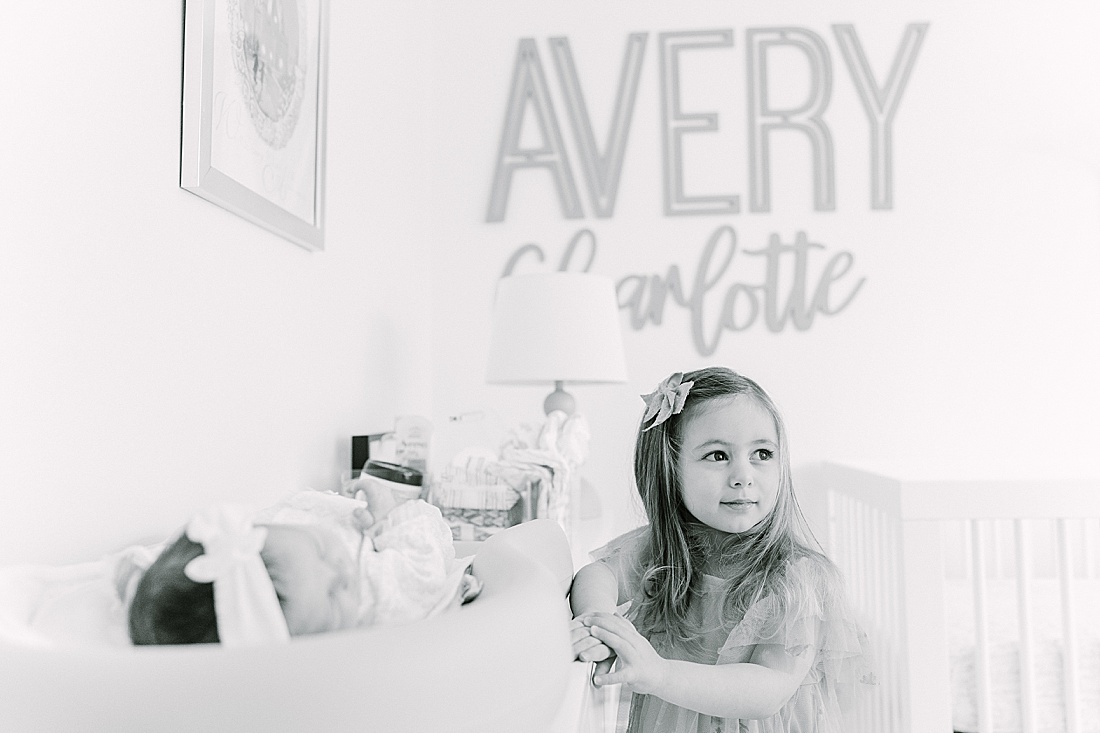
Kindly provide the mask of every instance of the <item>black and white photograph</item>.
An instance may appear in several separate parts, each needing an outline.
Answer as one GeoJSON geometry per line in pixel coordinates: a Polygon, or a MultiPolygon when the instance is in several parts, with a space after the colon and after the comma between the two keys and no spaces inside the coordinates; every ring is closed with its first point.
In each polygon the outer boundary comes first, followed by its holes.
{"type": "Polygon", "coordinates": [[[1100,733],[1100,58],[1100,7],[1093,2],[657,0],[119,0],[103,3],[13,3],[0,30],[0,233],[0,733],[423,733],[1100,733]]]}

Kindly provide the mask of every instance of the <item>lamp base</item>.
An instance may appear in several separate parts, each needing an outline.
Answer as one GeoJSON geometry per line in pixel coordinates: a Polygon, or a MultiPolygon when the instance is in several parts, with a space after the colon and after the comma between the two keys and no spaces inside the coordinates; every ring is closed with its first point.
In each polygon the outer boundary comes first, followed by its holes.
{"type": "Polygon", "coordinates": [[[576,402],[575,398],[569,393],[564,390],[562,381],[555,381],[555,389],[544,401],[544,412],[547,415],[556,410],[564,412],[567,416],[571,416],[575,412],[576,402]]]}

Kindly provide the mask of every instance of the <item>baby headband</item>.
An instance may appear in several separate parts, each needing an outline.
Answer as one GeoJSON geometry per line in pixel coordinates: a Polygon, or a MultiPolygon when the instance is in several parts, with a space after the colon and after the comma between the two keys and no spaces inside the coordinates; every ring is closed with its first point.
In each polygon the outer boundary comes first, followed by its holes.
{"type": "Polygon", "coordinates": [[[683,382],[683,373],[677,372],[662,381],[653,392],[642,396],[647,408],[642,420],[643,424],[652,419],[652,423],[643,429],[643,433],[666,421],[671,416],[679,413],[683,410],[690,388],[694,385],[693,381],[683,382]]]}
{"type": "Polygon", "coordinates": [[[190,561],[183,570],[186,576],[196,582],[212,582],[219,640],[226,646],[245,646],[287,641],[289,633],[276,592],[260,553],[267,536],[267,529],[252,524],[251,513],[242,507],[221,505],[205,509],[194,516],[189,523],[186,531],[188,538],[203,545],[205,553],[190,561]]]}

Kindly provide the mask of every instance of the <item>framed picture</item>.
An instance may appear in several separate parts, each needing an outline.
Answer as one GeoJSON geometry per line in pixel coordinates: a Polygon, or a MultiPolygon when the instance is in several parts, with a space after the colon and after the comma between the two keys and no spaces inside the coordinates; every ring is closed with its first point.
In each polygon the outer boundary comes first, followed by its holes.
{"type": "Polygon", "coordinates": [[[309,250],[324,248],[323,205],[324,197],[327,48],[327,0],[185,0],[180,186],[309,250]]]}

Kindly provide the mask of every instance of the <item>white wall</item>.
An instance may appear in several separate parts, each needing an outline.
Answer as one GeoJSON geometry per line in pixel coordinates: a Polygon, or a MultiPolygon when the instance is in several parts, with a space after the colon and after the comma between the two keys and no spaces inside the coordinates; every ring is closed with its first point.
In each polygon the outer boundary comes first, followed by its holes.
{"type": "MultiPolygon", "coordinates": [[[[662,325],[625,330],[631,383],[574,390],[594,429],[587,471],[614,531],[639,521],[630,508],[629,450],[642,394],[669,372],[722,362],[757,378],[785,408],[797,460],[831,459],[902,477],[1093,476],[1098,427],[1100,213],[1097,12],[1083,0],[1035,11],[1032,3],[925,2],[733,3],[706,0],[672,3],[495,0],[332,3],[325,252],[308,253],[177,187],[182,5],[119,0],[104,24],[94,6],[67,0],[42,8],[25,2],[9,12],[0,34],[2,112],[0,292],[0,561],[78,559],[141,536],[164,537],[201,503],[216,499],[262,500],[302,485],[332,487],[347,461],[348,435],[387,428],[396,413],[427,413],[453,441],[494,439],[520,421],[538,419],[544,389],[486,386],[483,379],[493,285],[508,255],[522,243],[539,243],[551,268],[577,229],[592,228],[600,247],[593,269],[619,279],[679,266],[689,282],[703,244],[717,225],[733,226],[743,248],[760,247],[773,232],[788,242],[801,230],[831,253],[849,251],[865,284],[849,308],[804,330],[767,331],[762,324],[723,337],[711,356],[696,352],[686,311],[669,303],[662,325]],[[836,211],[812,211],[804,147],[776,142],[772,212],[747,212],[745,28],[806,27],[825,39],[832,63],[832,99],[825,116],[836,141],[836,211]],[[587,217],[565,220],[549,180],[537,171],[517,174],[504,222],[485,223],[488,196],[518,42],[535,37],[587,217]],[[592,217],[547,38],[568,36],[599,143],[604,142],[626,36],[634,31],[649,38],[614,217],[592,217]],[[732,28],[735,45],[683,56],[684,111],[718,112],[719,132],[694,135],[684,170],[694,191],[738,193],[742,214],[669,218],[662,213],[657,36],[661,32],[732,28]],[[930,24],[894,123],[894,206],[875,212],[869,208],[867,123],[830,26],[853,23],[881,82],[908,23],[930,24]],[[488,417],[463,431],[447,430],[446,416],[481,410],[488,417]]],[[[725,274],[715,292],[763,275],[746,257],[725,274]]],[[[803,93],[796,62],[779,76],[778,95],[803,93]]],[[[705,304],[709,324],[720,308],[717,294],[705,304]]],[[[825,258],[810,261],[815,278],[825,258]]]]}
{"type": "Polygon", "coordinates": [[[427,236],[421,201],[427,166],[423,117],[407,113],[408,88],[428,85],[427,38],[416,30],[423,4],[333,2],[328,116],[327,241],[324,253],[310,253],[179,188],[182,4],[126,0],[104,7],[76,2],[12,5],[0,33],[2,80],[0,294],[0,561],[84,559],[139,537],[163,538],[178,527],[193,509],[211,500],[263,501],[302,485],[332,488],[349,461],[349,435],[388,429],[396,413],[430,411],[427,236]]]}

